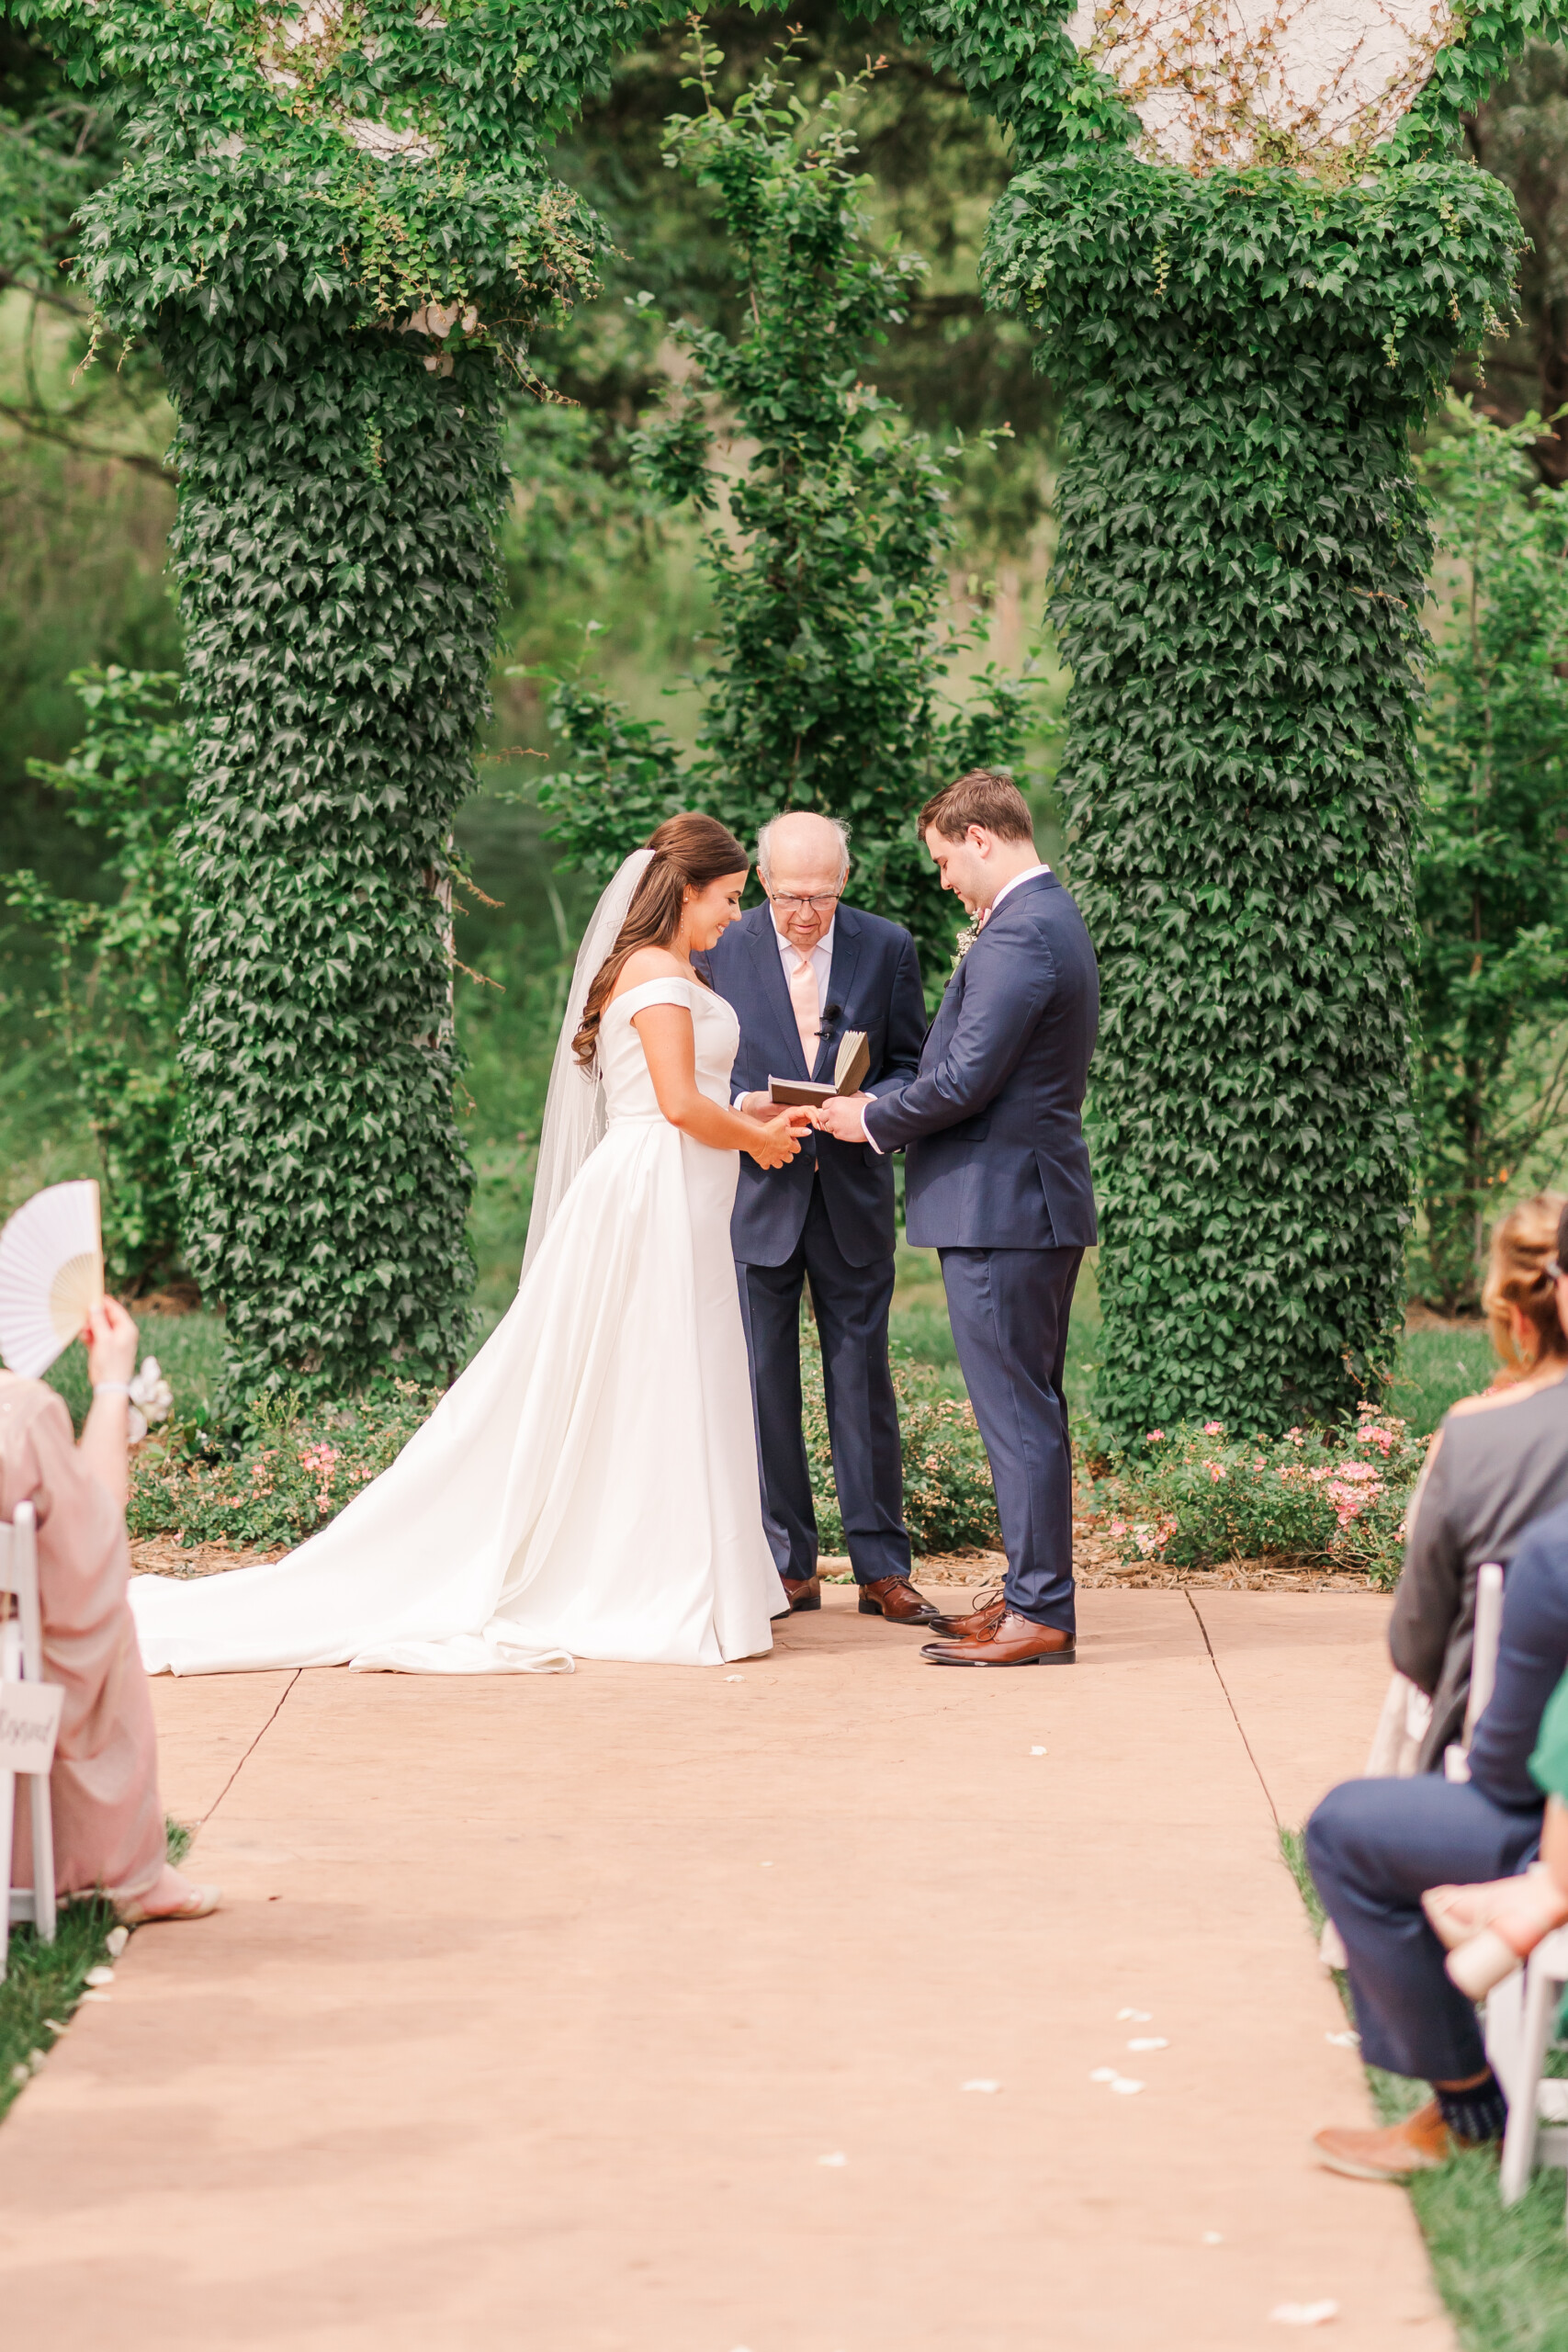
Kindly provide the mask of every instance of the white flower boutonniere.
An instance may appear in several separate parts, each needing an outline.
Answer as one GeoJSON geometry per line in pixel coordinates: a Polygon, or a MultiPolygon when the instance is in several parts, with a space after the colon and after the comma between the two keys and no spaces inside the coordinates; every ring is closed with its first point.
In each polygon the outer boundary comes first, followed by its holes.
{"type": "Polygon", "coordinates": [[[980,919],[976,916],[959,933],[952,963],[952,971],[955,973],[964,959],[977,939],[982,926],[980,919]]]}

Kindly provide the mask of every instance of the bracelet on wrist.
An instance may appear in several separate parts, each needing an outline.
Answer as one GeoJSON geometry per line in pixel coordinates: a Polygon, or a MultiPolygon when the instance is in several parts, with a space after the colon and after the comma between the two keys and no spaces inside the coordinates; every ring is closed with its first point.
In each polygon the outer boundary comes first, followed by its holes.
{"type": "Polygon", "coordinates": [[[129,1398],[131,1391],[131,1383],[123,1381],[107,1381],[94,1384],[93,1393],[95,1396],[108,1395],[123,1395],[129,1398]]]}

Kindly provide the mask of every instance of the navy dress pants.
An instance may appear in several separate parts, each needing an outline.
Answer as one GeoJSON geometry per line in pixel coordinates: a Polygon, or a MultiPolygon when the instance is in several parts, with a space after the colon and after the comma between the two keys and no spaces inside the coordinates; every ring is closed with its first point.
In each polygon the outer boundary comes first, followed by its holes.
{"type": "Polygon", "coordinates": [[[765,1530],[780,1574],[796,1581],[816,1573],[818,1532],[803,1431],[799,1353],[799,1317],[804,1282],[808,1278],[819,1341],[834,1476],[852,1568],[859,1585],[911,1574],[911,1547],[903,1515],[902,1454],[898,1419],[887,1353],[887,1323],[896,1274],[892,1256],[858,1267],[844,1258],[835,1239],[819,1180],[815,1180],[800,1240],[790,1258],[776,1267],[738,1262],[739,1289],[750,1359],[765,1530]]]}
{"type": "Polygon", "coordinates": [[[1037,1250],[945,1248],[939,1250],[958,1357],[991,1468],[1008,1566],[1005,1596],[1009,1609],[1038,1623],[1076,1631],[1075,1589],[1072,1566],[1072,1483],[1068,1420],[1063,1383],[1071,1301],[1083,1252],[1080,1248],[1037,1250]]]}
{"type": "Polygon", "coordinates": [[[1436,1884],[1483,1882],[1515,1874],[1531,1859],[1540,1840],[1541,1811],[1504,1808],[1474,1786],[1424,1774],[1409,1779],[1362,1779],[1339,1785],[1320,1803],[1306,1826],[1306,1852],[1314,1883],[1345,1945],[1363,2059],[1390,2072],[1431,2082],[1462,2083],[1487,2064],[1475,2007],[1445,1974],[1446,1953],[1420,1910],[1420,1894],[1436,1884]]]}

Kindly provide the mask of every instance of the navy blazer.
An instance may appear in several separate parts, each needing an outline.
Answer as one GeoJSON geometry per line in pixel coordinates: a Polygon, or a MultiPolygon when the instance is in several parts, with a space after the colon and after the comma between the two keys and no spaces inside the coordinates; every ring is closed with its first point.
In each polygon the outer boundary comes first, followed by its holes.
{"type": "Polygon", "coordinates": [[[996,910],[953,974],[925,1043],[917,1080],[867,1108],[867,1131],[885,1152],[906,1145],[906,1230],[915,1247],[1014,1248],[1088,1247],[1098,1239],[1089,1161],[1079,1116],[1098,1029],[1099,981],[1093,948],[1076,903],[1054,873],[1019,884],[996,910]]]}
{"type": "Polygon", "coordinates": [[[1568,1506],[1562,1506],[1532,1523],[1507,1566],[1501,1632],[1493,1692],[1472,1733],[1469,1752],[1471,1783],[1500,1807],[1527,1813],[1541,1808],[1544,1794],[1529,1770],[1546,1705],[1568,1668],[1568,1506]]]}
{"type": "MultiPolygon", "coordinates": [[[[741,1032],[731,1091],[765,1091],[772,1076],[829,1080],[844,1030],[864,1030],[871,1055],[866,1088],[871,1092],[901,1086],[916,1074],[926,1020],[916,944],[904,927],[840,902],[836,913],[829,981],[815,1068],[806,1066],[770,905],[763,903],[726,930],[713,949],[691,959],[738,1013],[741,1032]]],[[[866,1265],[892,1257],[897,1241],[892,1165],[864,1146],[818,1136],[806,1138],[798,1158],[782,1169],[765,1171],[742,1154],[731,1232],[734,1255],[742,1263],[783,1265],[799,1245],[818,1168],[834,1238],[851,1265],[866,1265]]]]}

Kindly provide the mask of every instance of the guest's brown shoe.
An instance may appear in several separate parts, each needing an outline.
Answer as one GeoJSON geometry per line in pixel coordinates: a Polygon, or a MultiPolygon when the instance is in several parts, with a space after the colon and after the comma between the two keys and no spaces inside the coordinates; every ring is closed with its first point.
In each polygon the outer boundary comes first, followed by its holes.
{"type": "Polygon", "coordinates": [[[820,1610],[822,1605],[820,1577],[815,1574],[808,1577],[797,1580],[781,1577],[780,1581],[791,1612],[799,1612],[820,1610]]]}
{"type": "Polygon", "coordinates": [[[1043,1625],[1010,1611],[1001,1617],[991,1635],[976,1639],[927,1643],[920,1653],[930,1662],[943,1666],[974,1667],[1006,1667],[1044,1663],[1073,1663],[1076,1659],[1076,1637],[1060,1628],[1043,1625]]]}
{"type": "Polygon", "coordinates": [[[936,1607],[916,1589],[908,1578],[887,1577],[861,1586],[859,1597],[859,1613],[881,1616],[892,1623],[929,1627],[937,1620],[936,1607]]]}
{"type": "Polygon", "coordinates": [[[955,1639],[969,1642],[990,1640],[1006,1612],[1006,1601],[1000,1591],[979,1597],[974,1609],[965,1614],[954,1615],[940,1614],[931,1621],[932,1631],[944,1639],[955,1639]]]}
{"type": "Polygon", "coordinates": [[[1438,2103],[1433,2099],[1400,2123],[1382,2130],[1325,2129],[1314,2135],[1314,2143],[1320,2163],[1335,2172],[1354,2178],[1390,2183],[1403,2182],[1416,2173],[1438,2169],[1447,2163],[1461,2145],[1444,2123],[1438,2103]]]}

